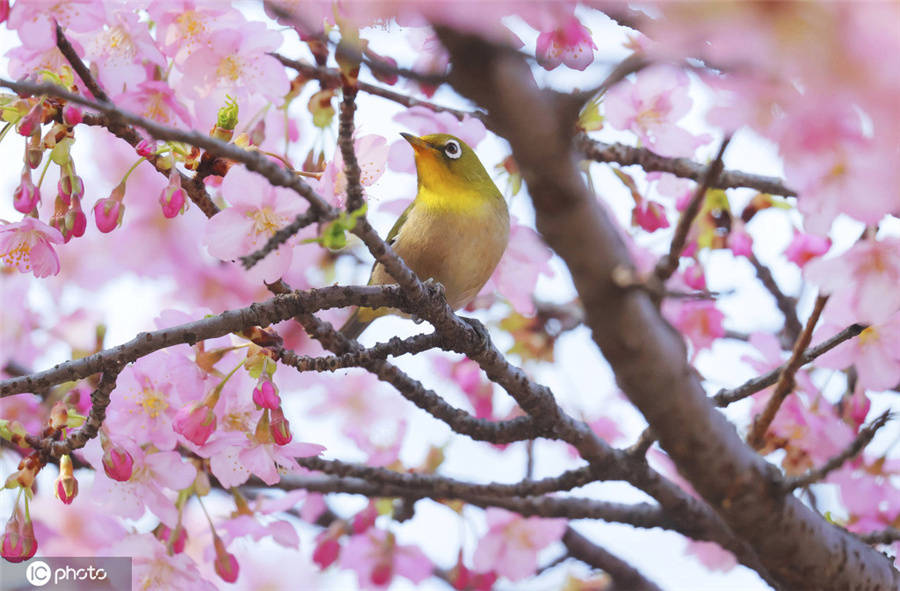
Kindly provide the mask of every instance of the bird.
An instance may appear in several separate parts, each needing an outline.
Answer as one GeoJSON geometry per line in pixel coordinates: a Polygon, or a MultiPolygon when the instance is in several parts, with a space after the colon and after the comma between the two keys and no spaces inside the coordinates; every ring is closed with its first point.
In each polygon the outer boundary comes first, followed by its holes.
{"type": "MultiPolygon", "coordinates": [[[[417,173],[417,193],[413,201],[400,216],[388,234],[387,242],[421,280],[441,283],[446,299],[454,310],[464,307],[476,296],[493,273],[505,250],[509,239],[509,215],[506,202],[473,149],[460,139],[450,134],[438,133],[419,137],[401,132],[402,137],[412,146],[417,173]]],[[[357,338],[374,319],[397,311],[386,308],[375,309],[362,307],[355,310],[339,331],[347,338],[357,338]]],[[[397,283],[377,261],[372,269],[368,285],[383,285],[397,283]]]]}

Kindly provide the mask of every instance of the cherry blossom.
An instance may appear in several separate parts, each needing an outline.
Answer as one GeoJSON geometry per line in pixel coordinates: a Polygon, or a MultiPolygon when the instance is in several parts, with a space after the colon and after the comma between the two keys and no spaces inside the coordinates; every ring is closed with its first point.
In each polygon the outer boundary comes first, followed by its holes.
{"type": "Polygon", "coordinates": [[[355,571],[361,588],[366,589],[386,588],[395,575],[401,575],[415,583],[420,583],[430,576],[433,568],[431,563],[418,547],[398,544],[393,534],[376,528],[372,528],[363,533],[351,536],[341,554],[341,566],[355,571]]]}
{"type": "Polygon", "coordinates": [[[555,30],[541,32],[537,40],[536,52],[538,63],[546,69],[552,70],[562,63],[571,68],[578,70],[585,70],[593,61],[593,51],[596,47],[590,32],[575,16],[571,16],[555,30]]]}
{"type": "Polygon", "coordinates": [[[558,519],[526,518],[502,509],[488,508],[485,512],[488,528],[487,534],[481,538],[475,551],[473,565],[477,571],[485,572],[492,570],[512,581],[519,581],[533,574],[537,567],[538,551],[561,539],[566,527],[566,520],[558,519]]]}
{"type": "Polygon", "coordinates": [[[641,71],[635,75],[633,80],[627,79],[610,89],[604,101],[606,118],[610,125],[618,129],[631,131],[637,135],[643,145],[664,156],[692,156],[697,147],[709,143],[710,137],[705,135],[695,136],[677,124],[690,111],[693,102],[689,94],[690,80],[682,70],[659,66],[641,71]]]}
{"type": "Polygon", "coordinates": [[[114,549],[117,555],[132,556],[132,587],[138,589],[195,589],[199,591],[215,591],[216,587],[202,576],[195,562],[184,553],[169,555],[164,544],[151,534],[134,534],[117,543],[114,549]]]}
{"type": "Polygon", "coordinates": [[[64,240],[62,235],[57,229],[53,228],[33,217],[25,217],[22,221],[0,225],[0,260],[5,265],[16,268],[19,272],[24,273],[30,272],[39,278],[55,275],[60,272],[60,262],[52,244],[62,244],[64,240]]]}
{"type": "MultiPolygon", "coordinates": [[[[205,243],[211,255],[226,261],[248,254],[264,246],[266,242],[276,231],[290,223],[296,215],[302,211],[303,205],[292,192],[286,189],[272,187],[260,176],[241,167],[233,167],[222,182],[221,193],[231,206],[207,221],[205,243]]],[[[291,240],[268,255],[247,272],[251,281],[276,281],[287,271],[292,259],[291,246],[295,240],[291,240]]]]}

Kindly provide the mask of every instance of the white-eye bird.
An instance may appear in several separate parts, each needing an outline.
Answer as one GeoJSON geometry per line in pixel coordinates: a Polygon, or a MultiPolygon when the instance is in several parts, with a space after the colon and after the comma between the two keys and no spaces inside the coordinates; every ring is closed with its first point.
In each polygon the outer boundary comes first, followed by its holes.
{"type": "MultiPolygon", "coordinates": [[[[461,140],[449,134],[434,134],[418,137],[402,133],[414,150],[418,181],[417,195],[390,230],[386,241],[422,281],[432,280],[443,285],[446,298],[452,309],[462,308],[475,297],[490,277],[503,254],[509,239],[509,216],[506,202],[473,150],[461,140]]],[[[386,308],[357,308],[341,329],[341,333],[350,338],[356,338],[376,318],[393,311],[386,308]]],[[[375,285],[396,283],[380,263],[375,263],[368,284],[375,285]]]]}

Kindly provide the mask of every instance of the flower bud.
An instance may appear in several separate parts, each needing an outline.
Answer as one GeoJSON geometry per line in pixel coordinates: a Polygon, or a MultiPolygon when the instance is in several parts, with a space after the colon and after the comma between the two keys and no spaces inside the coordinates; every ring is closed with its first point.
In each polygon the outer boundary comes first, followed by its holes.
{"type": "Polygon", "coordinates": [[[40,191],[33,183],[31,179],[30,173],[23,172],[20,183],[14,191],[14,199],[13,204],[15,209],[20,212],[27,214],[34,210],[34,209],[40,201],[40,191]]]}
{"type": "Polygon", "coordinates": [[[375,586],[385,586],[391,581],[393,574],[393,565],[391,560],[380,560],[375,566],[371,572],[370,579],[375,586]]]}
{"type": "Polygon", "coordinates": [[[216,535],[214,539],[215,558],[214,565],[215,572],[226,582],[232,583],[237,580],[239,573],[239,567],[236,558],[231,554],[227,552],[221,539],[216,535]]]}
{"type": "Polygon", "coordinates": [[[261,380],[254,389],[252,394],[253,402],[260,408],[276,409],[280,408],[281,402],[275,386],[270,380],[261,380]]]}
{"type": "Polygon", "coordinates": [[[135,147],[137,154],[145,158],[149,158],[153,156],[157,148],[156,142],[153,140],[141,139],[135,147]]]}
{"type": "Polygon", "coordinates": [[[98,200],[93,209],[94,216],[96,225],[101,232],[106,233],[110,232],[122,223],[124,215],[125,207],[123,203],[111,197],[98,200]]]}
{"type": "Polygon", "coordinates": [[[71,504],[78,492],[78,482],[74,476],[71,458],[67,453],[60,458],[60,473],[55,484],[55,491],[57,498],[65,504],[71,504]]]}
{"type": "Polygon", "coordinates": [[[68,423],[68,410],[66,404],[61,401],[57,401],[50,410],[49,425],[53,430],[58,431],[66,427],[68,423]]]}
{"type": "Polygon", "coordinates": [[[186,544],[187,534],[185,528],[179,523],[175,528],[174,533],[170,528],[163,524],[159,525],[155,532],[156,537],[166,545],[171,548],[173,554],[179,554],[183,552],[186,544]]]}
{"type": "Polygon", "coordinates": [[[284,416],[283,409],[279,408],[271,410],[271,419],[270,426],[272,438],[277,445],[285,445],[292,440],[292,436],[288,420],[284,416]]]}
{"type": "Polygon", "coordinates": [[[58,193],[65,203],[68,205],[73,197],[80,199],[84,196],[84,184],[82,178],[75,174],[68,171],[61,175],[57,185],[58,193]]]}
{"type": "Polygon", "coordinates": [[[103,445],[104,453],[102,457],[102,462],[105,472],[111,479],[122,482],[128,481],[132,477],[134,460],[130,453],[121,446],[109,442],[104,438],[103,445]]]}
{"type": "Polygon", "coordinates": [[[34,556],[37,546],[34,534],[31,519],[23,519],[18,509],[6,524],[0,545],[0,555],[9,562],[17,563],[29,559],[34,556]]]}
{"type": "Polygon", "coordinates": [[[79,206],[69,209],[64,218],[64,226],[67,231],[63,233],[66,243],[72,237],[81,237],[84,233],[86,229],[86,216],[79,206]]]}
{"type": "Polygon", "coordinates": [[[67,126],[74,126],[82,122],[82,110],[78,107],[69,103],[63,110],[63,120],[67,126]]]}
{"type": "Polygon", "coordinates": [[[169,176],[169,182],[160,195],[159,200],[163,213],[166,218],[173,218],[184,210],[186,201],[184,191],[181,186],[180,176],[176,169],[173,167],[169,176]]]}
{"type": "Polygon", "coordinates": [[[29,137],[39,130],[43,119],[43,107],[42,103],[38,103],[32,107],[25,116],[20,119],[16,126],[16,129],[19,134],[25,137],[29,137]]]}
{"type": "Polygon", "coordinates": [[[209,406],[202,404],[194,404],[182,408],[176,415],[173,422],[173,426],[174,430],[196,445],[200,446],[205,444],[209,437],[216,428],[216,416],[209,406]]]}
{"type": "Polygon", "coordinates": [[[341,547],[336,537],[332,535],[326,530],[318,540],[311,559],[322,569],[326,568],[336,561],[339,555],[341,547]]]}

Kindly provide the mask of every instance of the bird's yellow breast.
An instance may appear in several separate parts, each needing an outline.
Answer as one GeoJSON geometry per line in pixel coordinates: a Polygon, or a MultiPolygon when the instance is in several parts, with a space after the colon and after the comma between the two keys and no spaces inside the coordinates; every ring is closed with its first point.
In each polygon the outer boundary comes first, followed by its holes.
{"type": "MultiPolygon", "coordinates": [[[[449,304],[455,309],[463,307],[474,298],[491,276],[507,245],[509,234],[509,217],[505,202],[498,192],[495,196],[462,195],[448,196],[445,192],[437,193],[420,186],[420,192],[393,242],[393,248],[422,280],[432,279],[442,284],[449,304]]],[[[372,284],[386,284],[395,282],[380,265],[376,265],[372,277],[372,284]]]]}

